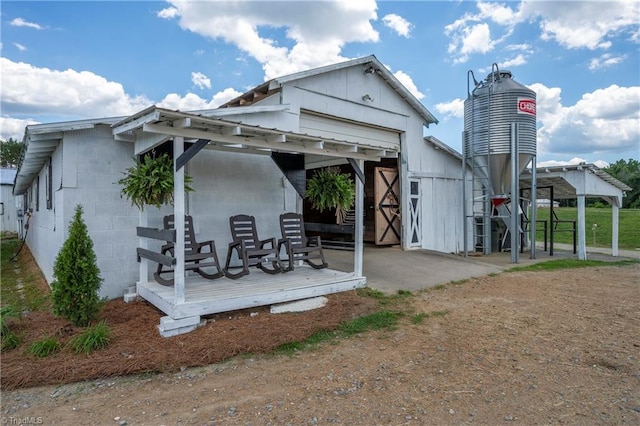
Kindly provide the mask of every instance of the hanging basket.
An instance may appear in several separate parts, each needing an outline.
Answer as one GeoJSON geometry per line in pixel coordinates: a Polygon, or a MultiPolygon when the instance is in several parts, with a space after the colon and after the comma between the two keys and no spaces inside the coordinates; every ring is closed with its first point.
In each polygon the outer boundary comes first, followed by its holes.
{"type": "Polygon", "coordinates": [[[308,180],[305,197],[309,200],[314,208],[322,212],[326,209],[336,209],[336,223],[341,224],[347,211],[354,205],[355,197],[355,185],[350,175],[343,173],[337,168],[333,168],[329,167],[316,171],[311,179],[308,180]]]}
{"type": "MultiPolygon", "coordinates": [[[[129,200],[131,204],[137,206],[140,210],[144,210],[145,205],[160,207],[167,204],[173,204],[174,200],[174,180],[173,161],[167,153],[156,156],[152,152],[143,156],[142,160],[134,158],[135,164],[126,170],[124,178],[120,179],[117,183],[122,185],[121,196],[129,200]]],[[[190,192],[194,190],[189,185],[192,181],[191,177],[185,174],[185,192],[190,192]]]]}

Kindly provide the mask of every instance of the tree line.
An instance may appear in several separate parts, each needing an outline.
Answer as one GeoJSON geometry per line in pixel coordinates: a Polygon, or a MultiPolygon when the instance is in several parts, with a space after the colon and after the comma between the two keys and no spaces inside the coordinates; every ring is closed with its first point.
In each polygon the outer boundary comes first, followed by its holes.
{"type": "MultiPolygon", "coordinates": [[[[633,159],[626,160],[620,159],[603,170],[612,176],[631,187],[633,189],[627,192],[623,200],[622,208],[640,208],[640,161],[633,159]]],[[[11,138],[8,141],[0,140],[0,167],[19,167],[24,153],[25,144],[11,138]]],[[[599,199],[587,200],[587,206],[597,206],[603,203],[599,199]]],[[[567,200],[562,203],[563,206],[575,206],[575,200],[567,200]]]]}

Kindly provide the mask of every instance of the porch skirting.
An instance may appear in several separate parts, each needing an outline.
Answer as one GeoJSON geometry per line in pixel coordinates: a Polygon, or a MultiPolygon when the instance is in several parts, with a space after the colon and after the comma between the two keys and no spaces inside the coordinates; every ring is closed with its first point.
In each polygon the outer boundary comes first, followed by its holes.
{"type": "Polygon", "coordinates": [[[185,278],[185,303],[175,304],[174,287],[163,286],[154,281],[141,282],[136,285],[137,294],[173,319],[178,319],[219,313],[304,299],[352,290],[366,286],[366,277],[357,276],[353,273],[347,273],[326,268],[317,270],[303,265],[290,272],[270,275],[254,268],[250,274],[237,280],[232,280],[225,277],[213,280],[204,279],[195,273],[185,278]]]}

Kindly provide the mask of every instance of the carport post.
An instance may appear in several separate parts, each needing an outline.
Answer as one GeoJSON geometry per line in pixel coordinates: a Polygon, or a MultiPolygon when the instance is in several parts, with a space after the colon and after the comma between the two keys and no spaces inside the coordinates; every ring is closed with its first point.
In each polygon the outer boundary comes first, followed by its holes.
{"type": "Polygon", "coordinates": [[[618,249],[619,219],[619,208],[616,200],[612,203],[612,256],[617,257],[619,254],[618,249]]]}
{"type": "Polygon", "coordinates": [[[578,238],[578,260],[587,260],[586,247],[586,235],[585,212],[585,194],[577,195],[578,222],[577,224],[578,238]]]}

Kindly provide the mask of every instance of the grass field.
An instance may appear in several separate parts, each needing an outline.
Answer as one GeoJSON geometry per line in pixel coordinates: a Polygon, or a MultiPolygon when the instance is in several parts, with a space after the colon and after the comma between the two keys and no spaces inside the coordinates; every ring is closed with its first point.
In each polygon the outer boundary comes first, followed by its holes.
{"type": "MultiPolygon", "coordinates": [[[[594,247],[611,247],[612,233],[612,208],[586,208],[585,215],[586,237],[586,245],[594,247]]],[[[640,247],[640,209],[619,209],[619,250],[634,250],[640,247]]],[[[573,232],[559,231],[572,228],[570,223],[561,223],[557,225],[554,237],[554,243],[572,244],[573,232]]],[[[575,220],[577,225],[577,208],[553,208],[559,220],[575,220]]],[[[538,208],[537,213],[537,220],[549,220],[550,213],[548,208],[538,208]]],[[[543,232],[539,230],[542,225],[538,224],[537,241],[543,241],[543,232]]]]}

